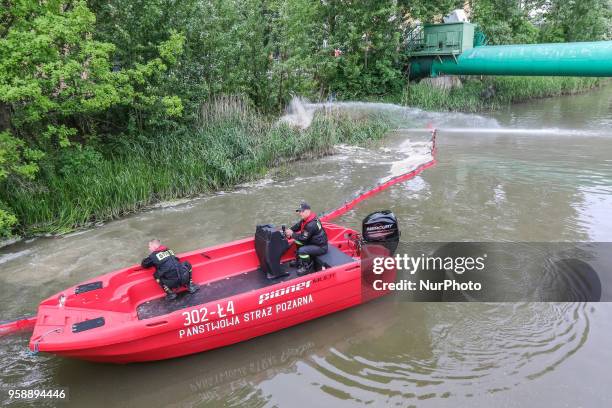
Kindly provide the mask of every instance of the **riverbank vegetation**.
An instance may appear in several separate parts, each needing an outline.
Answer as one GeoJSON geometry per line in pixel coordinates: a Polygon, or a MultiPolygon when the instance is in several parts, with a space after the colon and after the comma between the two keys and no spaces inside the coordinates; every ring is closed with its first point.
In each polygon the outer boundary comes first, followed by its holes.
{"type": "MultiPolygon", "coordinates": [[[[92,222],[116,217],[159,200],[191,195],[251,179],[279,161],[324,153],[335,142],[354,142],[380,136],[385,127],[376,119],[349,120],[338,116],[318,115],[309,129],[303,131],[274,123],[295,94],[314,100],[337,99],[388,99],[403,96],[406,103],[439,99],[445,96],[417,85],[407,87],[404,37],[415,21],[439,22],[442,16],[457,7],[466,7],[472,20],[480,24],[492,43],[592,40],[611,38],[610,9],[608,0],[586,0],[569,4],[561,0],[431,0],[362,2],[291,0],[57,0],[35,1],[6,0],[0,9],[0,237],[16,233],[61,232],[92,222]],[[216,109],[232,99],[229,117],[216,109]],[[202,114],[211,108],[215,115],[202,114]]],[[[506,103],[518,99],[505,91],[514,87],[512,95],[529,96],[520,92],[536,83],[507,85],[500,78],[493,103],[506,103]]],[[[447,109],[461,109],[462,97],[470,110],[480,106],[471,95],[479,93],[478,86],[468,83],[447,109]]],[[[541,82],[542,96],[547,87],[558,93],[553,83],[541,82]]]]}
{"type": "Polygon", "coordinates": [[[539,98],[575,94],[597,87],[608,82],[600,78],[558,77],[486,77],[480,78],[466,77],[461,82],[461,86],[447,89],[431,85],[428,81],[423,81],[417,84],[411,84],[406,87],[400,99],[402,104],[421,108],[425,110],[475,112],[498,109],[513,103],[517,103],[539,98]]]}
{"type": "Polygon", "coordinates": [[[132,213],[157,202],[192,196],[229,187],[261,177],[272,167],[302,158],[318,157],[330,153],[335,144],[364,144],[383,137],[389,129],[386,120],[374,117],[350,118],[336,112],[317,114],[307,129],[301,130],[284,123],[273,123],[253,111],[239,98],[223,98],[211,102],[203,108],[202,120],[191,130],[164,134],[152,139],[118,142],[106,155],[90,147],[84,147],[53,160],[61,166],[54,171],[42,166],[36,179],[27,181],[11,178],[5,182],[1,198],[10,205],[13,213],[21,222],[21,232],[26,234],[61,233],[132,213]]]}

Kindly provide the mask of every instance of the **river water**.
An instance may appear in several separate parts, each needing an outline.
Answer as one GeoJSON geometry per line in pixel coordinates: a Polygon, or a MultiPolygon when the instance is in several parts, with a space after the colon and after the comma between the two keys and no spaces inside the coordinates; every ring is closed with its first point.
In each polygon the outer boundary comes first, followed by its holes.
{"type": "MultiPolygon", "coordinates": [[[[39,238],[0,249],[0,320],[33,312],[41,299],[85,279],[137,262],[145,255],[148,238],[159,237],[178,253],[251,235],[257,222],[289,223],[295,203],[304,198],[319,211],[332,209],[354,192],[427,159],[427,134],[413,129],[432,124],[439,128],[439,164],[411,181],[399,185],[363,203],[336,221],[359,229],[361,219],[374,209],[391,208],[400,220],[404,241],[612,241],[612,87],[584,95],[533,101],[491,114],[476,115],[428,113],[391,105],[353,104],[342,107],[349,110],[384,111],[401,130],[392,132],[380,146],[365,148],[338,146],[337,155],[276,170],[260,182],[181,203],[171,203],[99,227],[58,238],[39,238]]],[[[125,366],[103,365],[28,353],[26,333],[0,338],[0,386],[12,388],[69,387],[70,405],[95,407],[238,406],[480,406],[607,406],[612,398],[609,363],[612,359],[612,306],[607,304],[559,303],[477,304],[417,303],[378,301],[244,343],[175,360],[125,366]]],[[[52,407],[55,402],[40,402],[52,407]]]]}

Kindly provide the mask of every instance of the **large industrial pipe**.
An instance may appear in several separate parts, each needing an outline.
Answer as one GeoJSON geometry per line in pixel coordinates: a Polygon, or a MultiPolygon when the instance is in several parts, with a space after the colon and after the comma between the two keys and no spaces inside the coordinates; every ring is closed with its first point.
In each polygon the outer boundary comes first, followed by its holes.
{"type": "Polygon", "coordinates": [[[504,75],[527,76],[565,76],[612,77],[612,41],[600,41],[598,42],[589,42],[488,46],[482,46],[466,50],[457,57],[445,56],[430,58],[420,58],[412,63],[415,76],[424,75],[427,71],[432,76],[443,74],[468,75],[504,75]]]}

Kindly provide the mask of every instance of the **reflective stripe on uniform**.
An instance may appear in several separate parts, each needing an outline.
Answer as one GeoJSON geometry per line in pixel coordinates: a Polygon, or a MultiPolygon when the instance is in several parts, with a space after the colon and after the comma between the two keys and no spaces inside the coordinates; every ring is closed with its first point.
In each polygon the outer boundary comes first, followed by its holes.
{"type": "Polygon", "coordinates": [[[304,245],[301,241],[295,240],[296,245],[304,245]]]}
{"type": "Polygon", "coordinates": [[[298,256],[303,259],[307,259],[310,258],[310,255],[306,254],[299,254],[298,256]]]}

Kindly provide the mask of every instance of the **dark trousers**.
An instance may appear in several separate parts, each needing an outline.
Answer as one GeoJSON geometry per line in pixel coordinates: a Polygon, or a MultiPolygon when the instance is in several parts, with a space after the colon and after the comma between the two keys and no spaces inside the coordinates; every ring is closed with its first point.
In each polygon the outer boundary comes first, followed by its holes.
{"type": "Polygon", "coordinates": [[[315,245],[309,245],[299,246],[298,244],[297,254],[297,258],[307,262],[311,261],[313,257],[319,256],[327,253],[327,246],[323,247],[315,245]]]}
{"type": "Polygon", "coordinates": [[[162,287],[166,286],[171,289],[179,288],[179,287],[188,285],[191,278],[192,270],[191,264],[187,261],[181,263],[180,269],[178,272],[178,274],[173,272],[166,274],[171,276],[171,278],[164,276],[160,277],[159,282],[162,287]]]}
{"type": "Polygon", "coordinates": [[[182,286],[182,284],[180,280],[176,279],[168,279],[164,277],[160,277],[159,281],[161,286],[165,286],[171,289],[177,288],[181,286],[182,286]]]}

